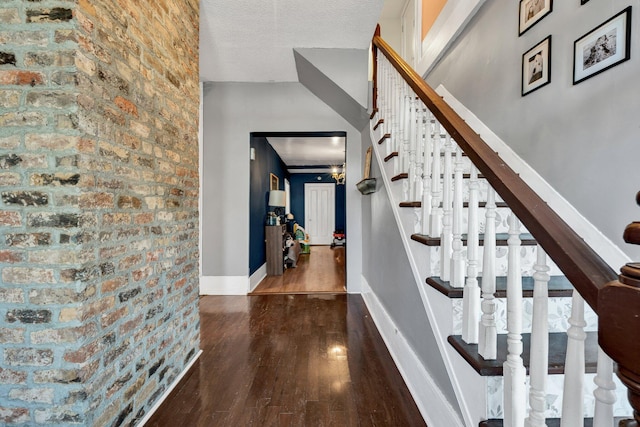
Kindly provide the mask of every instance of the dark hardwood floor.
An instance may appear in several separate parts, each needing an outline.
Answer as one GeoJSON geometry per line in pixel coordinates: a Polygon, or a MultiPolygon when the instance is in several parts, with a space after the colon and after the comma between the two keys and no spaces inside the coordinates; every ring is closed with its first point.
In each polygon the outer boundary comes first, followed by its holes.
{"type": "Polygon", "coordinates": [[[361,296],[344,294],[280,295],[250,296],[205,296],[200,299],[201,327],[201,346],[203,354],[146,425],[157,426],[425,426],[424,422],[371,319],[361,296]]]}
{"type": "Polygon", "coordinates": [[[266,276],[252,293],[252,295],[282,293],[292,294],[317,293],[345,293],[345,247],[312,246],[309,254],[300,254],[296,268],[285,269],[283,276],[266,276]]]}

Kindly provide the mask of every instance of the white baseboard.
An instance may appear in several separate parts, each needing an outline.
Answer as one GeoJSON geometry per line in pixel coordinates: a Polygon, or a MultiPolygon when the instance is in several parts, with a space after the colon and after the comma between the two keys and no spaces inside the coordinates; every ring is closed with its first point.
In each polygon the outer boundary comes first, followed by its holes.
{"type": "Polygon", "coordinates": [[[398,329],[393,321],[371,289],[366,279],[362,276],[362,296],[374,322],[424,419],[427,425],[440,426],[464,426],[460,417],[433,380],[420,360],[403,335],[398,329]]]}
{"type": "Polygon", "coordinates": [[[495,151],[496,151],[509,167],[515,171],[571,228],[591,246],[615,272],[622,266],[631,261],[626,254],[581,214],[510,147],[494,133],[476,116],[451,94],[444,86],[440,84],[436,91],[469,126],[495,151]]]}
{"type": "Polygon", "coordinates": [[[172,383],[139,423],[138,426],[143,427],[157,410],[160,406],[186,374],[192,366],[200,356],[204,350],[199,350],[196,354],[172,383]]]}
{"type": "Polygon", "coordinates": [[[200,295],[247,295],[249,288],[249,279],[245,276],[200,276],[200,295]]]}
{"type": "Polygon", "coordinates": [[[249,292],[253,292],[255,289],[261,282],[266,276],[266,263],[260,267],[250,276],[249,281],[249,292]]]}

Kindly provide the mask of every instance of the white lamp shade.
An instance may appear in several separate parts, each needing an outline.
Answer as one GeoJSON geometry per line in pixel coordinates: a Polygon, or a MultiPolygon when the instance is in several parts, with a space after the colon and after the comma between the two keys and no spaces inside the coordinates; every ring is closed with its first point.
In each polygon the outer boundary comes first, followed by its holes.
{"type": "Polygon", "coordinates": [[[280,207],[285,207],[286,203],[285,204],[286,196],[285,191],[281,190],[272,190],[269,194],[269,199],[268,204],[269,206],[280,207]]]}

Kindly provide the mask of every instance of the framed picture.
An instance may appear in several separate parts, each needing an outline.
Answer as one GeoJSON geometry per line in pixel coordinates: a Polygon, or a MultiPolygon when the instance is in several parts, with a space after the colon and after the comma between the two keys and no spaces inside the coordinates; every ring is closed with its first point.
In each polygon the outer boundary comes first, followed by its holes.
{"type": "Polygon", "coordinates": [[[586,4],[589,0],[581,0],[581,5],[582,5],[586,4]]]}
{"type": "Polygon", "coordinates": [[[270,174],[270,190],[278,190],[279,188],[279,179],[275,174],[271,173],[270,174]]]}
{"type": "Polygon", "coordinates": [[[630,59],[631,10],[631,5],[625,9],[575,41],[574,46],[574,66],[573,81],[574,85],[630,59]]]}
{"type": "Polygon", "coordinates": [[[551,79],[551,35],[550,35],[522,55],[522,97],[550,83],[551,79]]]}
{"type": "Polygon", "coordinates": [[[535,24],[542,19],[552,11],[552,0],[520,0],[519,17],[519,36],[524,33],[535,24]]]}

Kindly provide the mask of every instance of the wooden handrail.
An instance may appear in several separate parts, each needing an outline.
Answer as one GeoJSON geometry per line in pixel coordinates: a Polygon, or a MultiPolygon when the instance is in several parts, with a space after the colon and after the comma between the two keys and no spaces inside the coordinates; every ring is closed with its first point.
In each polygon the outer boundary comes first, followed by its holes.
{"type": "Polygon", "coordinates": [[[607,283],[616,280],[617,276],[613,269],[544,202],[480,137],[379,35],[373,37],[373,45],[386,56],[389,61],[473,162],[479,170],[561,270],[591,307],[598,313],[598,293],[607,283]]]}

